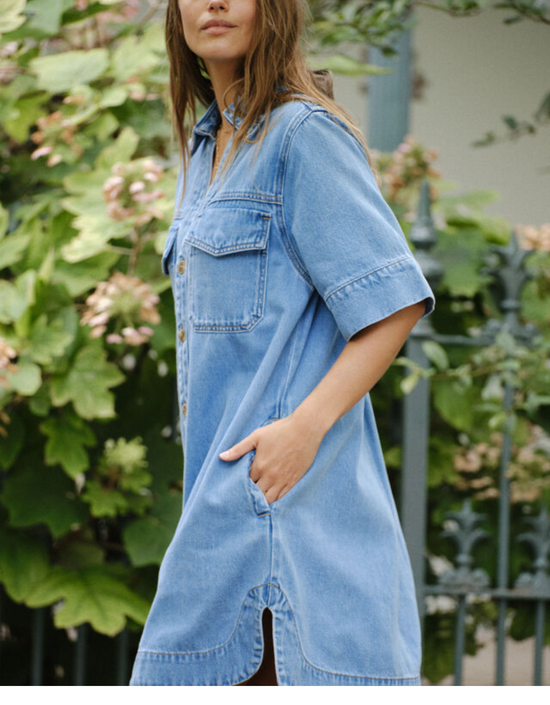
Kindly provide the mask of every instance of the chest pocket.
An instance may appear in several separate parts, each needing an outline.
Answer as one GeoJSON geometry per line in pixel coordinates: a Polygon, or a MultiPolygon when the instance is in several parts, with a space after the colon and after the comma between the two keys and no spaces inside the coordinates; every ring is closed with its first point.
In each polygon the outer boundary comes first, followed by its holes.
{"type": "Polygon", "coordinates": [[[264,315],[269,226],[271,217],[270,211],[220,207],[210,207],[205,210],[186,238],[189,248],[189,273],[190,319],[195,331],[247,331],[254,327],[264,315]]]}

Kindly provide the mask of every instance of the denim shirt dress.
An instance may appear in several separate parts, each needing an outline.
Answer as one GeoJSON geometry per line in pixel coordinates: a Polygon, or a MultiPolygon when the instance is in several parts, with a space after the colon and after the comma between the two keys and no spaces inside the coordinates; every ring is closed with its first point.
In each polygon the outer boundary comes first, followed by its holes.
{"type": "MultiPolygon", "coordinates": [[[[387,474],[369,393],[329,428],[307,473],[282,497],[270,504],[249,475],[255,449],[230,462],[218,456],[258,428],[290,414],[321,381],[354,333],[416,302],[425,301],[424,316],[432,312],[436,301],[394,215],[381,194],[359,141],[321,106],[296,93],[296,100],[278,105],[271,112],[268,131],[255,159],[256,144],[242,144],[226,176],[218,172],[209,186],[220,113],[215,99],[193,129],[184,201],[174,214],[162,259],[163,272],[171,278],[177,326],[177,382],[184,461],[183,512],[159,570],[157,589],[138,647],[129,685],[233,685],[247,680],[259,669],[263,655],[262,611],[268,607],[272,612],[275,661],[278,685],[420,685],[421,633],[411,566],[387,474]]],[[[264,114],[248,129],[251,139],[265,121],[264,114]]],[[[233,104],[223,114],[234,125],[233,104]]],[[[175,204],[182,193],[181,166],[175,204]]]]}

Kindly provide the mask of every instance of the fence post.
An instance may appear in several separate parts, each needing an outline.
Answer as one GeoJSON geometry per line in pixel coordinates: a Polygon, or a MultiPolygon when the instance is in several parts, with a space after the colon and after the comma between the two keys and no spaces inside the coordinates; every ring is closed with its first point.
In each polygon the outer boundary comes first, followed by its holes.
{"type": "MultiPolygon", "coordinates": [[[[420,379],[412,391],[405,395],[403,406],[403,420],[404,424],[402,473],[400,499],[400,518],[411,562],[415,583],[419,613],[423,629],[424,603],[424,554],[426,542],[427,478],[429,427],[430,393],[429,380],[420,379]]],[[[429,251],[436,241],[434,224],[430,212],[429,182],[424,178],[421,188],[417,218],[411,227],[410,239],[415,248],[414,255],[435,293],[443,272],[441,265],[433,259],[429,251]]],[[[428,367],[428,361],[422,349],[422,343],[433,336],[433,328],[430,317],[420,319],[408,337],[405,348],[405,355],[423,368],[428,367]]]]}

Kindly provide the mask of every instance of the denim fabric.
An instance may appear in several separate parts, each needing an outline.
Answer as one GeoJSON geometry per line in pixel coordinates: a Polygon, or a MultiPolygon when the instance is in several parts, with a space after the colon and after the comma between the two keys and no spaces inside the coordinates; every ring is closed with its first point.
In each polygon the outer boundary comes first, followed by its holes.
{"type": "MultiPolygon", "coordinates": [[[[185,198],[170,227],[162,261],[163,270],[171,279],[177,324],[177,378],[185,471],[182,515],[159,570],[157,591],[139,643],[130,685],[232,685],[248,679],[260,666],[263,654],[262,611],[268,607],[273,612],[273,634],[277,676],[280,685],[420,685],[421,646],[420,629],[412,570],[385,466],[369,393],[356,403],[325,435],[312,465],[296,485],[280,499],[269,504],[249,474],[255,450],[227,463],[217,456],[257,428],[290,414],[323,378],[354,332],[416,302],[425,301],[425,316],[432,312],[436,301],[388,204],[383,200],[359,141],[322,107],[297,94],[297,100],[277,106],[268,118],[270,128],[255,160],[256,144],[243,144],[225,179],[219,172],[209,187],[217,127],[221,117],[215,100],[194,128],[185,198]]],[[[264,115],[248,131],[251,138],[264,123],[264,115]]],[[[233,104],[223,114],[233,124],[233,104]]],[[[182,174],[180,168],[176,205],[181,194],[182,174]]]]}

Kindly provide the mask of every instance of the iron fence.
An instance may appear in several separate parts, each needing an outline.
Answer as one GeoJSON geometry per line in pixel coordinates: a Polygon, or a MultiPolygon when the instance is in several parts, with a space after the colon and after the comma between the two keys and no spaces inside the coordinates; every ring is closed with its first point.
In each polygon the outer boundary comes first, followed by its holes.
{"type": "MultiPolygon", "coordinates": [[[[495,601],[497,605],[495,685],[505,685],[505,654],[507,605],[512,600],[523,600],[532,603],[535,613],[535,645],[533,657],[533,685],[542,685],[546,605],[550,597],[550,577],[548,573],[550,545],[550,522],[544,505],[537,517],[524,517],[532,529],[515,537],[516,542],[525,541],[532,545],[534,556],[531,571],[521,573],[513,585],[509,585],[510,523],[510,485],[507,473],[511,457],[512,435],[509,429],[503,431],[503,441],[499,465],[498,536],[492,536],[480,526],[486,515],[473,512],[470,500],[466,499],[460,511],[448,512],[446,517],[450,526],[442,535],[452,539],[457,547],[455,565],[439,575],[436,585],[426,584],[428,481],[428,445],[430,433],[430,378],[421,378],[404,400],[403,459],[400,516],[411,560],[423,630],[427,595],[444,595],[456,598],[454,650],[454,685],[462,684],[468,595],[484,595],[495,601]],[[497,585],[491,585],[488,573],[481,567],[474,568],[473,550],[478,542],[492,538],[497,548],[497,585]]],[[[476,337],[438,334],[433,330],[431,318],[421,319],[407,340],[405,355],[425,370],[428,366],[428,359],[422,346],[427,339],[445,346],[488,346],[494,344],[498,334],[504,331],[528,348],[539,331],[531,324],[522,325],[519,320],[521,290],[528,278],[523,262],[530,252],[519,247],[514,230],[506,246],[493,246],[484,273],[493,276],[495,283],[495,297],[503,314],[502,319],[491,319],[476,337]]],[[[427,278],[436,291],[443,272],[441,267],[429,253],[436,240],[430,209],[428,183],[423,182],[418,217],[411,229],[411,240],[415,247],[415,254],[427,278]]],[[[503,410],[508,411],[512,405],[513,389],[507,380],[504,384],[503,410]]]]}

